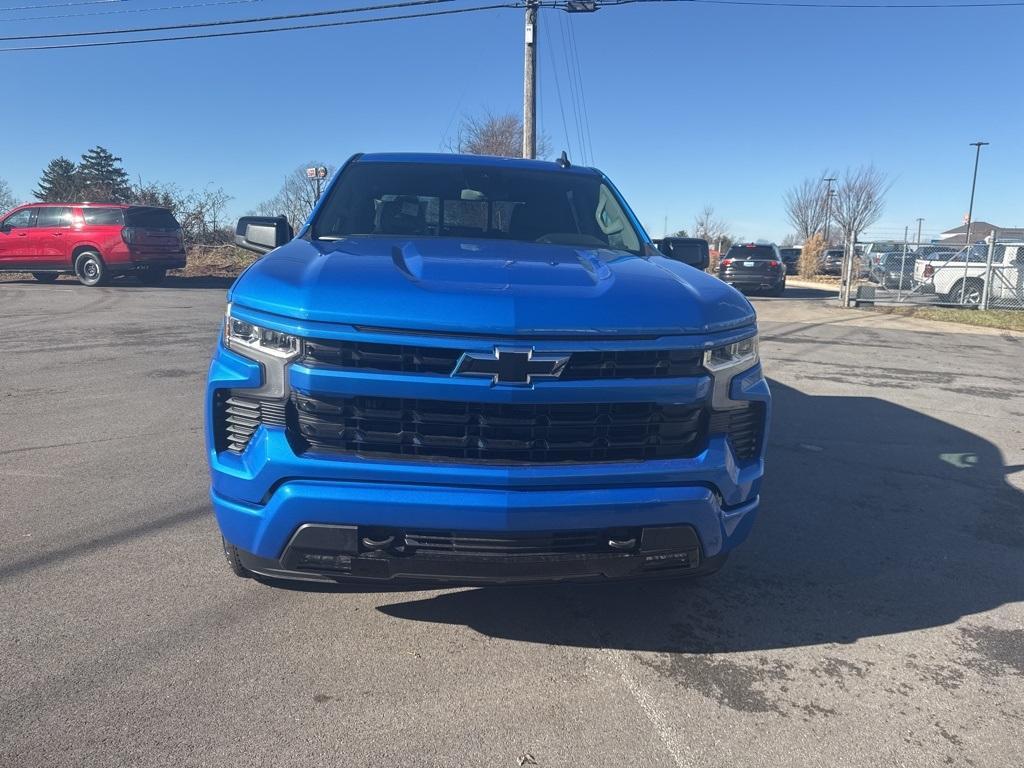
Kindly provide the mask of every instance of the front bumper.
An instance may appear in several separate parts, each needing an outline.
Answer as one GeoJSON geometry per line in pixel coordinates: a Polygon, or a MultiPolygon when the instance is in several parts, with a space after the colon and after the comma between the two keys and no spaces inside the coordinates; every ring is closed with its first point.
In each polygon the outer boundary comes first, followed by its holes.
{"type": "MultiPolygon", "coordinates": [[[[297,453],[284,428],[260,425],[241,454],[215,450],[212,424],[215,394],[219,389],[255,389],[263,384],[261,365],[218,346],[210,371],[206,406],[208,458],[211,470],[211,498],[221,532],[250,570],[270,576],[309,579],[425,579],[471,583],[628,577],[660,571],[639,546],[631,551],[591,551],[579,554],[550,553],[535,555],[410,556],[402,552],[324,550],[328,556],[349,558],[340,569],[333,560],[297,564],[289,550],[303,525],[338,526],[370,531],[410,529],[507,536],[588,531],[634,531],[685,526],[693,531],[695,544],[684,557],[672,552],[671,572],[700,573],[718,562],[747,536],[756,515],[763,465],[763,440],[755,459],[739,460],[724,435],[710,435],[706,448],[693,458],[585,464],[483,465],[456,462],[297,453]]],[[[424,384],[397,375],[378,381],[326,374],[293,363],[288,373],[289,386],[300,389],[372,387],[401,395],[403,387],[424,384]]],[[[654,397],[692,400],[711,397],[710,377],[645,384],[654,397]]],[[[733,377],[728,394],[735,400],[764,401],[770,419],[770,394],[758,366],[733,377]]],[[[478,382],[445,381],[442,386],[487,398],[506,395],[478,382]]],[[[634,389],[604,386],[601,396],[626,401],[638,397],[634,389]]],[[[547,397],[564,397],[568,387],[544,388],[547,397]]],[[[508,397],[539,396],[518,387],[508,397]]]]}
{"type": "Polygon", "coordinates": [[[185,252],[167,252],[132,252],[130,261],[118,267],[130,271],[154,268],[171,269],[185,268],[187,259],[185,252]]]}
{"type": "Polygon", "coordinates": [[[765,289],[773,289],[777,288],[783,284],[785,280],[785,276],[781,275],[735,275],[727,274],[720,277],[720,279],[738,289],[746,289],[750,290],[765,289]]]}
{"type": "MultiPolygon", "coordinates": [[[[691,526],[661,526],[636,529],[621,533],[632,538],[613,540],[616,545],[631,545],[630,551],[552,552],[517,552],[511,546],[502,551],[483,551],[413,552],[406,546],[381,550],[367,550],[361,542],[364,532],[383,530],[352,526],[306,525],[296,531],[280,558],[263,558],[243,551],[239,552],[241,562],[251,573],[270,578],[325,582],[344,580],[450,582],[461,584],[492,584],[594,580],[676,576],[699,576],[718,569],[727,556],[726,552],[703,560],[698,535],[691,526]]],[[[476,540],[510,543],[517,539],[513,536],[485,539],[486,533],[477,532],[476,540]]],[[[537,534],[517,538],[526,543],[537,540],[537,534]]]]}

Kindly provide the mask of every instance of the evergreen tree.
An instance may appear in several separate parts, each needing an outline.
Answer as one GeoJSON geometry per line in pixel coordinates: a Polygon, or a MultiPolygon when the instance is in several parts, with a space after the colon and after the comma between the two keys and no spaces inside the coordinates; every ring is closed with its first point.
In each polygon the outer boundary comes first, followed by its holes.
{"type": "Polygon", "coordinates": [[[77,202],[79,187],[76,164],[65,157],[59,157],[50,161],[41,176],[37,189],[32,192],[39,201],[46,202],[77,202]]]}
{"type": "Polygon", "coordinates": [[[80,183],[80,193],[84,200],[92,202],[127,202],[132,195],[128,182],[128,175],[120,165],[122,159],[113,155],[106,149],[97,145],[83,154],[78,169],[78,175],[80,183]]]}

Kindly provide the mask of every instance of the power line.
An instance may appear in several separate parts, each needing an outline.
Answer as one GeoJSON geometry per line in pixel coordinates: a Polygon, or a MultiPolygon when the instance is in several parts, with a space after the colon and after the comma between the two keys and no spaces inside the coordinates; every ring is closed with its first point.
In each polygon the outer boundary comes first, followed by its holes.
{"type": "Polygon", "coordinates": [[[578,100],[574,75],[569,63],[569,48],[567,34],[565,28],[565,19],[560,16],[559,23],[563,46],[563,58],[565,63],[566,75],[569,91],[572,111],[581,158],[585,163],[586,149],[583,137],[578,100]]]}
{"type": "Polygon", "coordinates": [[[371,18],[249,30],[183,35],[164,37],[77,43],[67,43],[54,45],[14,47],[0,48],[0,53],[30,51],[103,47],[189,40],[234,37],[291,31],[337,27],[442,16],[490,10],[523,7],[518,3],[496,3],[496,4],[477,6],[371,18]]]}
{"type": "Polygon", "coordinates": [[[117,34],[128,34],[214,27],[318,17],[392,9],[452,2],[455,0],[400,0],[399,2],[350,8],[326,10],[229,20],[224,20],[144,27],[124,28],[110,30],[43,34],[0,37],[1,42],[35,39],[75,38],[117,34]]]}
{"type": "Polygon", "coordinates": [[[160,12],[162,11],[212,7],[218,6],[242,4],[248,4],[266,1],[264,0],[216,0],[212,2],[208,2],[184,4],[144,8],[120,8],[116,10],[56,14],[44,16],[22,17],[14,19],[5,19],[4,23],[10,23],[30,21],[115,15],[134,13],[160,12]]]}
{"type": "MultiPolygon", "coordinates": [[[[937,2],[897,3],[884,2],[874,3],[851,3],[847,2],[837,3],[785,0],[774,2],[770,0],[615,0],[611,2],[601,2],[598,8],[639,3],[697,3],[701,4],[772,7],[836,9],[937,9],[1019,7],[1024,5],[1024,0],[1009,0],[993,2],[961,2],[941,3],[937,2]]],[[[559,1],[552,7],[566,8],[567,4],[559,1]]]]}
{"type": "Polygon", "coordinates": [[[566,144],[565,148],[570,155],[572,155],[572,150],[565,113],[557,70],[557,65],[554,57],[550,34],[547,30],[546,24],[544,28],[546,34],[547,42],[547,48],[555,82],[558,101],[566,144]]]}
{"type": "Polygon", "coordinates": [[[33,10],[49,8],[60,8],[78,6],[109,4],[127,2],[132,0],[78,0],[73,2],[39,5],[17,6],[0,8],[0,12],[7,11],[12,11],[33,10]]]}
{"type": "Polygon", "coordinates": [[[573,20],[573,16],[569,15],[568,24],[573,56],[576,68],[578,89],[582,106],[582,111],[585,130],[585,137],[587,141],[587,155],[589,164],[593,164],[594,158],[588,108],[586,103],[584,86],[582,78],[582,70],[574,28],[573,20]]]}

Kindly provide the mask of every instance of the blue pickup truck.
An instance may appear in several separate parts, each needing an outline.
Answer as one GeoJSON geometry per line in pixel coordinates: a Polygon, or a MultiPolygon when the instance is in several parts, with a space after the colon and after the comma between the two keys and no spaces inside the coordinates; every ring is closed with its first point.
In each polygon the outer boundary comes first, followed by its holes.
{"type": "Polygon", "coordinates": [[[715,277],[661,254],[611,182],[600,171],[559,162],[432,154],[354,155],[336,174],[298,234],[281,218],[245,217],[238,222],[236,242],[264,255],[231,286],[223,329],[210,367],[205,401],[206,445],[212,478],[211,495],[229,565],[237,575],[332,582],[351,579],[493,583],[700,575],[715,571],[750,531],[758,504],[771,396],[759,362],[755,313],[744,296],[715,277]]]}

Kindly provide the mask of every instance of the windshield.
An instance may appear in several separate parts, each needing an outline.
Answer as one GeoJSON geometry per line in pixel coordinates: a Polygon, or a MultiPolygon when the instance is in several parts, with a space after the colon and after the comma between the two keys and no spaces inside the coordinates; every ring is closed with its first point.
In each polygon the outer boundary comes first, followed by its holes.
{"type": "Polygon", "coordinates": [[[169,210],[158,208],[149,208],[139,207],[137,208],[130,208],[124,213],[125,225],[135,227],[157,229],[179,229],[179,224],[169,210]]]}
{"type": "Polygon", "coordinates": [[[882,258],[882,265],[888,268],[896,268],[905,263],[910,264],[915,261],[915,255],[909,251],[905,255],[902,253],[887,253],[882,258]]]}
{"type": "Polygon", "coordinates": [[[770,246],[752,245],[745,245],[741,246],[732,246],[727,254],[727,258],[735,260],[774,260],[778,258],[774,248],[770,246]]]}
{"type": "Polygon", "coordinates": [[[355,235],[482,238],[609,248],[640,253],[642,240],[614,191],[597,174],[434,163],[356,163],[346,169],[322,207],[312,229],[313,238],[336,238],[355,235]]]}

